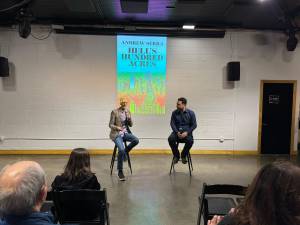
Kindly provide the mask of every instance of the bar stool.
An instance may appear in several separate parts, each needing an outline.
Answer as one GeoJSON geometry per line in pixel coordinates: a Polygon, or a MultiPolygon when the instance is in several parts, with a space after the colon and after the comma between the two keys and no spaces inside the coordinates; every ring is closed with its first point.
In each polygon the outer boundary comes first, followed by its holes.
{"type": "MultiPolygon", "coordinates": [[[[111,160],[110,169],[110,174],[112,175],[113,170],[115,161],[117,161],[116,157],[117,153],[117,145],[115,145],[114,148],[111,160]]],[[[132,170],[130,156],[128,152],[125,152],[125,153],[127,156],[128,165],[130,169],[132,175],[132,170]]],[[[127,143],[125,141],[124,143],[125,147],[127,147],[127,143]]]]}
{"type": "MultiPolygon", "coordinates": [[[[187,159],[188,163],[190,176],[192,176],[192,173],[191,173],[193,170],[192,157],[191,159],[190,151],[187,155],[187,159]]],[[[175,172],[175,165],[174,161],[175,157],[173,156],[171,164],[171,166],[169,174],[170,176],[173,169],[173,172],[175,172]]],[[[179,143],[185,143],[183,142],[177,142],[177,149],[179,145],[179,143]]],[[[181,161],[180,159],[179,161],[181,161]]]]}

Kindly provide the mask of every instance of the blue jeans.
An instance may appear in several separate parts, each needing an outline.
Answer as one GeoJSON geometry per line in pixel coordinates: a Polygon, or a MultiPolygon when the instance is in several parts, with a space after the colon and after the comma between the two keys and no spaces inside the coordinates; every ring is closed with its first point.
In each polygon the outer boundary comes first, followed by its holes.
{"type": "Polygon", "coordinates": [[[124,151],[126,150],[128,152],[139,143],[139,139],[137,137],[130,133],[125,133],[123,137],[122,138],[119,134],[114,141],[114,142],[117,146],[118,150],[118,163],[117,168],[118,170],[122,170],[123,169],[123,165],[124,157],[125,157],[127,153],[124,151]],[[125,148],[124,142],[130,142],[130,143],[125,150],[125,148]]]}

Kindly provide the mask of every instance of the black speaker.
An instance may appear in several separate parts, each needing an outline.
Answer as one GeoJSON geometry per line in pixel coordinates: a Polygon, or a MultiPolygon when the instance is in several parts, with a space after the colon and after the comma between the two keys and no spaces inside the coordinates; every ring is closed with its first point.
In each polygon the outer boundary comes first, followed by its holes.
{"type": "Polygon", "coordinates": [[[229,62],[227,65],[227,77],[228,81],[239,81],[240,79],[240,62],[229,62]]]}
{"type": "Polygon", "coordinates": [[[9,66],[8,59],[4,57],[0,57],[0,77],[8,77],[9,75],[9,66]]]}

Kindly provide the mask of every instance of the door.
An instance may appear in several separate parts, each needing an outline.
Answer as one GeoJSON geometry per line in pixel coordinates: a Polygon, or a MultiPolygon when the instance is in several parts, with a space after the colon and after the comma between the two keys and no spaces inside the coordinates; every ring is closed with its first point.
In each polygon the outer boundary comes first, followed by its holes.
{"type": "Polygon", "coordinates": [[[290,154],[293,149],[293,141],[294,133],[292,128],[294,121],[294,115],[293,111],[294,109],[295,91],[296,81],[262,81],[262,95],[260,125],[260,152],[263,154],[290,154]]]}

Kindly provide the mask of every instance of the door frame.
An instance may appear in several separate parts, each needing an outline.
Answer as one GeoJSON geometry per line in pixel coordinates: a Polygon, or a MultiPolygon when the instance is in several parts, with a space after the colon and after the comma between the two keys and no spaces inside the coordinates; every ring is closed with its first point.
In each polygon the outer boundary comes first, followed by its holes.
{"type": "Polygon", "coordinates": [[[291,138],[290,143],[291,141],[290,150],[290,155],[295,155],[298,153],[297,152],[294,147],[295,125],[296,96],[297,94],[297,80],[261,80],[260,83],[260,91],[259,110],[259,115],[258,134],[258,153],[261,154],[261,143],[262,127],[262,123],[263,103],[263,98],[264,84],[267,83],[282,83],[293,84],[293,103],[292,112],[291,131],[291,138]]]}

